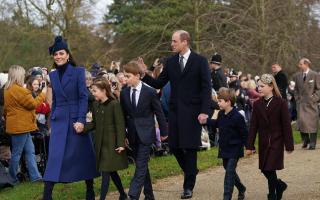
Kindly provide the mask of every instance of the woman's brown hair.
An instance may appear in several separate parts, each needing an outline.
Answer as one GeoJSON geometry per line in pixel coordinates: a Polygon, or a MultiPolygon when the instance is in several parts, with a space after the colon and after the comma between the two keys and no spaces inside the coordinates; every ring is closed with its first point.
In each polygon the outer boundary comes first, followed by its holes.
{"type": "Polygon", "coordinates": [[[106,91],[106,95],[107,97],[112,99],[116,99],[114,95],[112,94],[111,87],[108,80],[104,77],[98,77],[93,80],[93,82],[92,87],[93,85],[95,86],[101,90],[105,90],[106,91]]]}

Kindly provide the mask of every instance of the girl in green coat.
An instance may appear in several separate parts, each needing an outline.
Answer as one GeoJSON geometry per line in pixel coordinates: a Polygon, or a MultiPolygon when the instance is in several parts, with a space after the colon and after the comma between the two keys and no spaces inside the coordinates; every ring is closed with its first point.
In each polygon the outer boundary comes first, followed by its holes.
{"type": "Polygon", "coordinates": [[[93,138],[96,156],[96,165],[102,177],[100,200],[104,200],[108,191],[110,175],[120,194],[119,200],[127,199],[127,195],[124,191],[120,178],[117,171],[128,167],[128,161],[125,149],[125,127],[123,113],[119,102],[112,96],[110,84],[104,77],[94,79],[92,86],[92,93],[96,100],[93,104],[92,116],[93,118],[92,122],[88,122],[85,127],[86,131],[95,130],[93,134],[93,138]]]}

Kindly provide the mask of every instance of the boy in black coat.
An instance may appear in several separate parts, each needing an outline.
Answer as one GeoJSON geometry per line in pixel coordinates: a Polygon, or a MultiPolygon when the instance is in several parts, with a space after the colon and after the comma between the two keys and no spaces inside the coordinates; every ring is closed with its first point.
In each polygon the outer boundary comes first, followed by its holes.
{"type": "Polygon", "coordinates": [[[223,165],[226,171],[224,182],[224,200],[231,200],[234,186],[236,186],[239,191],[238,198],[240,200],[244,199],[245,195],[246,188],[241,182],[239,177],[236,172],[237,163],[240,158],[244,156],[244,147],[248,133],[245,121],[243,117],[237,110],[234,106],[236,99],[235,90],[222,87],[218,93],[218,103],[221,110],[218,115],[217,120],[209,119],[200,122],[203,124],[207,124],[208,126],[212,126],[212,128],[219,128],[219,152],[218,157],[223,159],[223,165]]]}

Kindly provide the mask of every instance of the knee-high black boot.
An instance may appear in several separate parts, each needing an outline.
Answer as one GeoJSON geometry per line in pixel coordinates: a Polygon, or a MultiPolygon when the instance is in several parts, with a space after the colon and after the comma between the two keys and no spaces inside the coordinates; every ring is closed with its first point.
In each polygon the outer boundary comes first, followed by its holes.
{"type": "Polygon", "coordinates": [[[86,200],[95,200],[95,196],[93,184],[94,184],[93,179],[89,179],[91,180],[87,180],[85,181],[86,185],[86,200]]]}
{"type": "Polygon", "coordinates": [[[53,182],[46,181],[45,180],[44,185],[43,200],[52,200],[52,193],[54,186],[55,183],[53,182]]]}

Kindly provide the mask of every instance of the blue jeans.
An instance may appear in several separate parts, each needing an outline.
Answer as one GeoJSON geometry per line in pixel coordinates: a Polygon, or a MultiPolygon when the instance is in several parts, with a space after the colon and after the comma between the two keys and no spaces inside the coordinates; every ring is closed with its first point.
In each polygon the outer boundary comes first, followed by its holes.
{"type": "Polygon", "coordinates": [[[9,172],[11,176],[14,180],[16,183],[18,180],[17,176],[19,165],[20,159],[23,151],[25,153],[25,157],[29,174],[30,180],[31,181],[36,181],[42,179],[42,178],[38,170],[35,155],[35,150],[33,142],[30,133],[24,133],[26,134],[13,135],[11,136],[12,150],[12,156],[9,165],[9,172]]]}
{"type": "Polygon", "coordinates": [[[234,186],[236,186],[239,191],[239,192],[243,192],[245,190],[245,186],[241,183],[240,179],[236,171],[237,164],[238,160],[238,158],[230,158],[228,159],[223,159],[223,165],[226,172],[225,174],[224,185],[224,200],[231,200],[234,186]]]}

